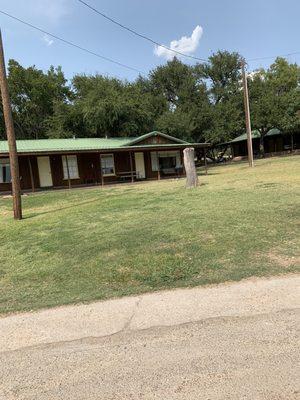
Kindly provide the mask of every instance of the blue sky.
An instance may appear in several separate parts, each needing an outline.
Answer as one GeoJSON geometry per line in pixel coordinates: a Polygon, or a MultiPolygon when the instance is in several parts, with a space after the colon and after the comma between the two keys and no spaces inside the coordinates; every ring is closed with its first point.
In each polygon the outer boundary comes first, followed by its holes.
{"type": "MultiPolygon", "coordinates": [[[[178,48],[205,59],[219,49],[240,52],[246,59],[284,54],[299,51],[299,54],[287,57],[289,61],[300,62],[300,26],[299,22],[300,8],[300,0],[184,0],[86,0],[89,4],[134,29],[149,36],[159,42],[170,46],[170,42],[176,40],[178,48]],[[179,41],[184,35],[188,38],[179,41]]],[[[119,28],[91,11],[75,0],[0,0],[0,9],[86,48],[146,72],[165,62],[169,56],[165,51],[155,50],[153,45],[119,28]]],[[[68,79],[76,73],[101,73],[131,80],[136,77],[137,73],[109,63],[70,47],[18,23],[1,14],[0,21],[5,46],[6,58],[14,58],[25,66],[34,65],[45,70],[51,65],[61,65],[68,79]]],[[[270,65],[272,59],[249,62],[249,69],[270,65]]],[[[182,58],[188,63],[193,62],[188,59],[182,58]]]]}

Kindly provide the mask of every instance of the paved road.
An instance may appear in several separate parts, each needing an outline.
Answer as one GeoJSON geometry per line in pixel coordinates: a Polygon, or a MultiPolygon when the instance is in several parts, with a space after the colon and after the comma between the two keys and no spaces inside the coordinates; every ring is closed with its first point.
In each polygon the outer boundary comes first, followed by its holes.
{"type": "Polygon", "coordinates": [[[207,288],[200,288],[170,291],[88,305],[75,306],[13,316],[0,319],[0,399],[76,400],[161,399],[203,399],[207,400],[260,399],[300,399],[299,329],[300,323],[299,302],[300,276],[293,275],[274,279],[253,280],[207,288]],[[114,316],[125,315],[121,322],[116,323],[114,316]],[[48,337],[45,332],[48,320],[48,337]],[[25,344],[24,335],[28,340],[25,344]]]}

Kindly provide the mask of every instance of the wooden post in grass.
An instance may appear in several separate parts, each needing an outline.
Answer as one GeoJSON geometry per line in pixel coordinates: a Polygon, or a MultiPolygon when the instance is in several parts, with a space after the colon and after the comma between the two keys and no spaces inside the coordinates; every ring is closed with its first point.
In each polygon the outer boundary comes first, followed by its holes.
{"type": "Polygon", "coordinates": [[[186,188],[192,188],[197,187],[199,183],[198,178],[198,177],[195,165],[195,161],[194,148],[190,147],[184,149],[184,163],[186,174],[186,188]]]}
{"type": "Polygon", "coordinates": [[[4,122],[5,120],[6,133],[8,142],[10,165],[12,184],[13,208],[14,215],[14,219],[22,220],[21,190],[20,185],[19,167],[15,135],[10,99],[8,85],[6,74],[4,54],[1,31],[0,29],[0,86],[2,99],[4,122]]]}

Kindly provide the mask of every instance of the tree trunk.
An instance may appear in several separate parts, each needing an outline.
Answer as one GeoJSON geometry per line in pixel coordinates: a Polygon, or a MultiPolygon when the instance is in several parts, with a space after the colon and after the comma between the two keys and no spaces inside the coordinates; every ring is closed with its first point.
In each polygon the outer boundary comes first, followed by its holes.
{"type": "Polygon", "coordinates": [[[186,174],[186,188],[193,188],[198,186],[198,176],[196,170],[194,156],[194,148],[185,148],[183,152],[184,154],[184,163],[186,174]]]}

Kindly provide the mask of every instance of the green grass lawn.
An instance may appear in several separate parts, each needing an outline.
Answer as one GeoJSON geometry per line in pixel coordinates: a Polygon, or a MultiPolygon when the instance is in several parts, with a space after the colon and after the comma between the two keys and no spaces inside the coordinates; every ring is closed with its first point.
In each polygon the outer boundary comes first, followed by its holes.
{"type": "Polygon", "coordinates": [[[256,161],[255,169],[250,170],[246,164],[240,164],[210,168],[207,176],[200,175],[201,186],[196,189],[184,190],[184,180],[171,180],[113,187],[44,192],[23,197],[24,221],[13,221],[11,210],[11,199],[0,199],[0,233],[1,253],[0,276],[0,313],[4,313],[114,297],[172,287],[201,285],[241,279],[252,276],[266,276],[299,271],[300,156],[256,161]]]}

